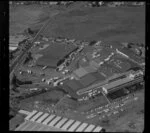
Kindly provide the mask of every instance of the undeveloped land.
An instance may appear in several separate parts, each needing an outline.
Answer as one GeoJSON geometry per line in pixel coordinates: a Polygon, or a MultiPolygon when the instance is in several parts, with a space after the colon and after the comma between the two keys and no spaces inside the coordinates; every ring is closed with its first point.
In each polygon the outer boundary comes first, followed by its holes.
{"type": "Polygon", "coordinates": [[[113,8],[107,7],[92,8],[86,7],[82,7],[84,8],[75,9],[62,14],[56,16],[55,20],[51,21],[51,22],[47,28],[47,30],[42,34],[49,36],[55,37],[60,36],[64,36],[70,38],[75,38],[81,40],[102,40],[108,42],[144,42],[145,40],[145,7],[117,7],[113,8]]]}
{"type": "Polygon", "coordinates": [[[9,28],[10,35],[22,34],[23,33],[25,29],[30,28],[35,28],[40,29],[40,28],[45,21],[51,16],[57,12],[59,12],[58,10],[53,8],[49,8],[49,6],[43,6],[34,4],[32,5],[24,5],[14,6],[10,6],[9,10],[10,14],[9,24],[10,30],[9,28]]]}

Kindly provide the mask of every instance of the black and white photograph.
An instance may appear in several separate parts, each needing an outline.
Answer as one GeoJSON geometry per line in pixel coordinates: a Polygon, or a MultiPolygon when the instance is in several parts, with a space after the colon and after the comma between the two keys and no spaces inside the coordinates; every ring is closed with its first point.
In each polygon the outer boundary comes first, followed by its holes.
{"type": "Polygon", "coordinates": [[[123,132],[140,133],[144,132],[145,94],[145,34],[146,2],[132,1],[55,1],[38,1],[9,1],[9,43],[8,47],[9,51],[8,57],[9,61],[9,131],[32,131],[65,132],[123,132]]]}

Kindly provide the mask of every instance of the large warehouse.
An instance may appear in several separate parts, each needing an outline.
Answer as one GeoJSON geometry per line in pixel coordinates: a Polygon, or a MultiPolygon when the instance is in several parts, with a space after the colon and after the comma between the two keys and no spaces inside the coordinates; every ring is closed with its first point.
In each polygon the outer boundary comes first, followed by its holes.
{"type": "Polygon", "coordinates": [[[98,125],[89,124],[84,122],[78,121],[71,119],[59,116],[52,114],[41,112],[36,111],[38,110],[34,110],[28,114],[25,119],[25,122],[20,125],[20,126],[15,129],[17,131],[50,131],[65,132],[63,131],[72,132],[105,132],[105,129],[102,127],[98,125]]]}

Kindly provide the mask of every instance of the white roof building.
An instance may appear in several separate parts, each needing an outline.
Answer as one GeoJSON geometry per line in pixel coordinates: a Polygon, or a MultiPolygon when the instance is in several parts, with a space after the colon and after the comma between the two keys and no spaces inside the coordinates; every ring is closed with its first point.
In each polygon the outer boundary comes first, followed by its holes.
{"type": "Polygon", "coordinates": [[[20,125],[20,126],[15,129],[15,131],[64,131],[79,132],[79,131],[83,132],[87,131],[88,132],[102,132],[100,131],[104,130],[101,126],[97,126],[92,124],[84,123],[80,121],[75,120],[66,118],[59,116],[58,116],[51,114],[48,113],[38,112],[34,110],[34,111],[29,113],[27,117],[25,118],[25,122],[20,125]]]}

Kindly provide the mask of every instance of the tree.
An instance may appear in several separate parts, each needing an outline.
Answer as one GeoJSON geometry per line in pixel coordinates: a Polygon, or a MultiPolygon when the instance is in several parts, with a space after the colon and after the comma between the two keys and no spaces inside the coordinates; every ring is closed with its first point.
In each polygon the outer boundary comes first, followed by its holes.
{"type": "Polygon", "coordinates": [[[17,78],[16,79],[16,75],[13,75],[13,77],[11,83],[13,86],[18,87],[18,86],[16,82],[17,78]]]}
{"type": "Polygon", "coordinates": [[[28,52],[27,55],[26,60],[25,58],[24,64],[28,63],[29,61],[33,59],[31,52],[28,52]]]}
{"type": "Polygon", "coordinates": [[[106,119],[102,120],[102,124],[106,125],[104,126],[109,126],[110,125],[110,121],[107,117],[106,119]]]}
{"type": "Polygon", "coordinates": [[[33,32],[29,27],[27,30],[29,34],[32,34],[30,35],[34,34],[34,30],[33,32]]]}

